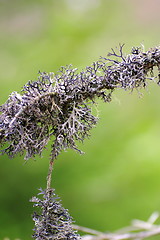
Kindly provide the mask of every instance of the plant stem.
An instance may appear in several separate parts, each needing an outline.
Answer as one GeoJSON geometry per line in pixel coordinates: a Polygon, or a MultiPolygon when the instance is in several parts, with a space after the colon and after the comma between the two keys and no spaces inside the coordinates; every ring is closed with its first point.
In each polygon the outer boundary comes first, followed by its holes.
{"type": "Polygon", "coordinates": [[[53,169],[54,159],[51,159],[49,164],[49,168],[47,178],[47,190],[48,192],[51,188],[52,174],[53,169]]]}

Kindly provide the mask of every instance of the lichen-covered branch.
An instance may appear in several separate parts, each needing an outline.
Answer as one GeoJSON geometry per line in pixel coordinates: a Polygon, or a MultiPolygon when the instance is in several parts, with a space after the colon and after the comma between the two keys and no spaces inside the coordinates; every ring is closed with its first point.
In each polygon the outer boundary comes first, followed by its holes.
{"type": "MultiPolygon", "coordinates": [[[[0,145],[2,148],[1,153],[13,157],[18,153],[25,154],[26,161],[38,154],[40,155],[50,139],[52,140],[51,156],[47,180],[47,189],[41,192],[42,198],[33,197],[34,206],[39,208],[40,212],[33,215],[35,226],[33,238],[37,240],[70,239],[74,240],[79,239],[79,235],[74,231],[71,225],[72,221],[68,213],[56,199],[54,191],[51,187],[51,179],[54,160],[62,150],[69,148],[82,152],[77,148],[76,141],[82,141],[90,135],[90,131],[96,124],[98,119],[92,113],[92,105],[97,98],[101,98],[106,102],[110,102],[114,90],[118,89],[131,90],[145,88],[149,79],[160,84],[160,47],[153,48],[145,52],[140,48],[133,48],[130,54],[126,55],[123,54],[123,45],[120,45],[118,51],[112,50],[107,57],[102,57],[91,65],[86,67],[85,70],[80,72],[70,66],[62,67],[57,74],[41,72],[37,81],[29,81],[22,89],[20,93],[14,92],[10,95],[6,103],[0,106],[0,145]],[[155,77],[153,71],[154,67],[158,69],[155,77]]],[[[130,239],[143,239],[150,236],[160,234],[160,227],[153,226],[153,228],[139,232],[115,233],[111,234],[101,233],[94,231],[89,232],[95,236],[88,236],[89,240],[107,239],[111,240],[130,239]]]]}
{"type": "Polygon", "coordinates": [[[37,154],[41,154],[50,139],[52,139],[52,145],[51,158],[55,159],[61,151],[70,148],[74,149],[79,151],[75,141],[82,141],[90,135],[90,130],[94,127],[97,122],[97,117],[92,115],[91,107],[97,98],[101,98],[107,102],[111,101],[112,92],[118,88],[128,90],[145,88],[147,84],[147,80],[156,80],[159,85],[160,78],[160,47],[155,47],[146,52],[139,48],[133,48],[130,54],[126,55],[123,54],[123,45],[120,45],[119,50],[116,51],[112,49],[112,52],[108,54],[108,57],[102,57],[96,62],[79,73],[78,71],[70,66],[62,67],[57,74],[41,72],[37,81],[30,81],[25,85],[20,93],[14,92],[11,94],[5,104],[0,107],[0,143],[3,148],[2,153],[7,153],[11,158],[18,153],[22,154],[25,153],[25,160],[33,157],[37,154]],[[155,67],[158,69],[156,77],[153,76],[153,69],[155,67]]]}

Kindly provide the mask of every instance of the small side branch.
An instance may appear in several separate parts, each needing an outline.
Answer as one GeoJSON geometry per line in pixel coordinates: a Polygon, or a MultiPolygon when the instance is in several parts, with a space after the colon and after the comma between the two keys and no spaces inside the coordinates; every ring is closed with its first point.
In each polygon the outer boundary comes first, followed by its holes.
{"type": "Polygon", "coordinates": [[[155,225],[154,223],[157,219],[159,216],[159,214],[157,213],[153,213],[146,223],[145,221],[137,220],[132,221],[132,225],[128,227],[121,229],[113,233],[104,233],[99,231],[84,227],[75,225],[73,225],[73,228],[77,230],[83,232],[88,234],[81,237],[82,240],[125,240],[129,239],[140,240],[145,239],[149,237],[154,237],[152,236],[160,235],[160,225],[155,225]]]}

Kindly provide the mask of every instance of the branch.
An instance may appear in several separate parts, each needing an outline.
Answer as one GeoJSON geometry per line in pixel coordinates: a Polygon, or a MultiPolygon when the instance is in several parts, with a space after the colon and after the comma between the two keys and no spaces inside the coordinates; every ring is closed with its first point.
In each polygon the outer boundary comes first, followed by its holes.
{"type": "Polygon", "coordinates": [[[160,235],[160,225],[155,225],[154,223],[157,219],[159,217],[159,213],[155,212],[150,217],[145,223],[145,221],[137,220],[132,221],[132,222],[131,226],[127,227],[124,228],[119,230],[114,233],[104,233],[99,231],[84,227],[76,225],[73,225],[73,228],[77,230],[88,234],[89,235],[85,235],[80,239],[85,240],[119,240],[132,239],[139,240],[154,236],[159,235],[160,235]]]}
{"type": "Polygon", "coordinates": [[[26,152],[25,160],[32,158],[39,154],[40,156],[43,150],[50,139],[53,135],[52,142],[51,159],[55,159],[61,151],[69,148],[80,151],[77,146],[76,142],[79,141],[81,142],[90,135],[90,130],[97,124],[97,118],[92,115],[91,103],[95,103],[95,99],[100,98],[106,102],[110,102],[113,91],[119,89],[131,90],[145,88],[149,79],[155,81],[155,77],[159,85],[160,71],[160,47],[156,47],[151,49],[146,52],[139,48],[133,48],[130,54],[124,56],[123,51],[123,45],[120,45],[118,54],[113,49],[108,58],[102,58],[96,62],[89,66],[79,73],[72,66],[62,67],[58,73],[54,75],[51,73],[41,73],[37,81],[29,81],[22,89],[21,93],[13,92],[9,97],[6,103],[0,106],[0,144],[5,148],[1,151],[12,157],[19,153],[22,154],[26,152]],[[153,70],[154,66],[158,70],[153,77],[153,70]]]}

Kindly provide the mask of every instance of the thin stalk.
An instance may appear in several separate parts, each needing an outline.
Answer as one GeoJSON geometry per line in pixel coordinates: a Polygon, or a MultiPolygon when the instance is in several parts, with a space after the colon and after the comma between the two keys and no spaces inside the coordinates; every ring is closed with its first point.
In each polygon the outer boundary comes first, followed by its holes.
{"type": "Polygon", "coordinates": [[[47,190],[48,192],[51,188],[52,174],[54,162],[54,159],[51,159],[49,163],[48,175],[47,176],[47,190]]]}

